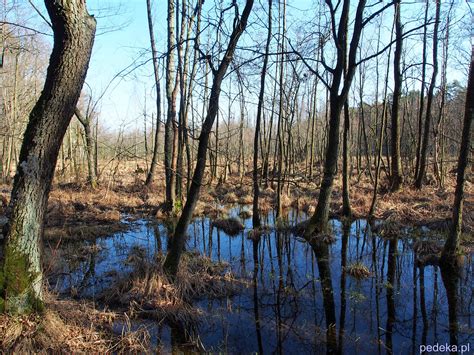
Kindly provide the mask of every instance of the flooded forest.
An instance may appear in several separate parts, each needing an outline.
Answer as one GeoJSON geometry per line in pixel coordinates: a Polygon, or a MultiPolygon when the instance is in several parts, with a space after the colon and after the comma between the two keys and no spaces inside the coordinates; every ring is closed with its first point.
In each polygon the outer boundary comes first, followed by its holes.
{"type": "Polygon", "coordinates": [[[474,10],[472,1],[462,0],[336,0],[87,0],[3,0],[0,7],[0,353],[119,353],[370,354],[474,353],[474,177],[472,127],[474,112],[474,10]]]}

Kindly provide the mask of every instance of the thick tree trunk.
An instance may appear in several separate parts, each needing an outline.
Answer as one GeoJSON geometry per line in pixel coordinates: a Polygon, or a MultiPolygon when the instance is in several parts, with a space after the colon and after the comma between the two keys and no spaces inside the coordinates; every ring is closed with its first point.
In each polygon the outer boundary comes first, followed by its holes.
{"type": "Polygon", "coordinates": [[[181,254],[185,243],[187,228],[191,220],[193,212],[199,197],[199,193],[205,170],[208,144],[213,124],[219,108],[219,99],[222,81],[227,70],[232,60],[238,40],[245,29],[254,1],[252,0],[247,0],[241,17],[234,20],[234,28],[230,38],[228,46],[223,58],[218,68],[214,73],[213,83],[210,96],[208,112],[204,121],[199,139],[197,160],[188,196],[183,210],[177,223],[172,241],[163,267],[166,273],[173,278],[177,275],[181,254]]]}
{"type": "Polygon", "coordinates": [[[87,71],[95,33],[95,20],[87,12],[84,0],[46,0],[46,6],[53,26],[54,43],[43,91],[31,113],[28,125],[26,129],[12,192],[8,223],[6,227],[2,261],[3,265],[0,275],[0,290],[1,294],[0,309],[7,312],[19,314],[41,309],[43,304],[41,257],[41,245],[44,217],[55,166],[62,140],[74,112],[87,71]]]}
{"type": "Polygon", "coordinates": [[[469,158],[472,136],[471,128],[474,115],[474,49],[471,54],[471,60],[466,99],[462,137],[458,162],[456,187],[451,230],[444,247],[442,258],[443,260],[448,261],[454,257],[459,246],[460,238],[462,227],[462,216],[464,196],[464,186],[466,178],[466,172],[469,162],[469,158]]]}

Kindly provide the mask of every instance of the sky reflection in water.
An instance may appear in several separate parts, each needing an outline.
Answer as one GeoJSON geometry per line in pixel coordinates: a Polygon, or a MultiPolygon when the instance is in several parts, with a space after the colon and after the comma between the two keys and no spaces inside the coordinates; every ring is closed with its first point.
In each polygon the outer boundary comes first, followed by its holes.
{"type": "MultiPolygon", "coordinates": [[[[246,230],[233,238],[212,227],[209,219],[199,218],[190,225],[187,249],[200,251],[213,259],[228,262],[235,275],[248,280],[248,286],[235,296],[219,300],[199,299],[193,304],[202,310],[203,316],[195,327],[186,330],[149,321],[137,322],[134,326],[147,325],[154,341],[166,351],[181,344],[198,340],[206,351],[284,353],[324,353],[328,352],[369,353],[419,353],[419,344],[447,344],[450,340],[447,293],[439,268],[434,266],[416,267],[414,261],[413,240],[409,238],[409,231],[400,232],[398,239],[384,239],[372,233],[365,220],[357,220],[346,228],[338,221],[332,221],[335,242],[331,244],[310,245],[290,232],[271,232],[255,242],[246,237],[251,229],[251,218],[244,220],[246,230]],[[372,272],[369,278],[358,280],[341,271],[354,263],[362,263],[372,272]]],[[[124,263],[132,247],[141,245],[151,259],[156,252],[166,251],[168,233],[165,226],[152,221],[141,220],[129,231],[95,241],[102,249],[95,257],[71,259],[62,264],[62,274],[50,278],[52,286],[64,292],[74,288],[79,289],[80,295],[93,298],[102,290],[108,287],[116,275],[130,271],[124,263]]],[[[449,275],[452,306],[458,310],[455,315],[459,326],[455,335],[459,344],[470,344],[471,352],[474,347],[474,334],[472,322],[473,305],[472,254],[465,258],[459,279],[449,275]]],[[[292,210],[287,218],[293,224],[306,219],[305,215],[292,210]]],[[[274,216],[270,214],[262,220],[266,225],[274,226],[274,216]]],[[[232,209],[231,214],[237,216],[243,207],[232,209]]],[[[418,238],[423,237],[426,231],[416,231],[418,238]]]]}

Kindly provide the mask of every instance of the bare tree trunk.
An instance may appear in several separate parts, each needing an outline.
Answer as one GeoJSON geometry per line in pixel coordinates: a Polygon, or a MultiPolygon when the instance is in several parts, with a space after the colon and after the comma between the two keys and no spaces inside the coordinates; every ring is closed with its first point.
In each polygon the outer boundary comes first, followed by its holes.
{"type": "Polygon", "coordinates": [[[280,57],[279,87],[279,109],[277,127],[277,143],[278,145],[276,150],[277,154],[277,180],[276,203],[276,217],[278,218],[282,216],[282,203],[281,199],[283,191],[283,186],[284,184],[282,180],[284,166],[283,154],[284,156],[283,135],[284,132],[283,123],[285,113],[284,110],[284,55],[285,47],[284,43],[286,34],[286,0],[283,0],[283,4],[279,4],[279,14],[282,18],[283,23],[281,29],[282,37],[280,47],[282,53],[280,57]]]}
{"type": "Polygon", "coordinates": [[[427,27],[428,17],[429,1],[426,1],[425,10],[424,23],[423,38],[422,61],[422,73],[421,82],[420,99],[418,117],[418,131],[417,150],[415,170],[415,181],[419,173],[420,162],[421,156],[422,138],[423,128],[423,121],[422,121],[424,109],[425,80],[426,78],[426,59],[427,37],[427,27]]]}
{"type": "Polygon", "coordinates": [[[258,206],[259,200],[259,189],[258,166],[259,137],[263,111],[266,75],[268,63],[268,56],[272,33],[272,0],[268,0],[268,29],[265,50],[265,55],[261,75],[259,96],[258,101],[256,123],[254,139],[253,166],[253,216],[252,220],[254,229],[259,228],[260,226],[260,219],[258,206]]]}
{"type": "MultiPolygon", "coordinates": [[[[355,73],[356,65],[356,56],[360,38],[364,26],[363,17],[366,1],[359,1],[356,12],[354,22],[354,29],[349,50],[349,56],[347,60],[347,71],[344,77],[347,49],[344,44],[346,40],[350,5],[350,0],[344,0],[342,7],[340,18],[340,24],[338,28],[333,28],[333,34],[337,49],[337,57],[336,66],[332,69],[333,79],[329,89],[330,99],[330,116],[328,138],[324,168],[324,173],[317,205],[315,213],[310,220],[305,234],[309,236],[315,232],[320,232],[326,229],[328,224],[330,203],[334,180],[337,168],[339,143],[339,130],[340,116],[343,106],[347,99],[348,93],[355,73]],[[342,91],[339,90],[342,82],[342,91]]],[[[329,0],[331,16],[336,17],[336,12],[329,0]]]]}
{"type": "Polygon", "coordinates": [[[436,10],[433,39],[433,72],[427,96],[427,101],[426,114],[423,139],[420,157],[419,171],[415,183],[415,188],[421,188],[425,177],[426,171],[428,148],[430,133],[432,113],[432,103],[434,95],[434,91],[438,69],[438,60],[437,56],[438,50],[438,33],[440,13],[441,0],[436,0],[436,10]]]}
{"type": "Polygon", "coordinates": [[[446,114],[446,110],[447,78],[448,48],[449,50],[449,33],[451,13],[454,3],[451,2],[446,21],[446,27],[444,41],[443,39],[442,54],[441,80],[440,91],[441,101],[439,107],[438,119],[435,125],[433,135],[434,133],[434,173],[438,181],[440,187],[444,186],[443,151],[443,136],[440,140],[439,134],[442,129],[441,133],[444,137],[444,121],[446,114]],[[439,156],[441,152],[441,161],[439,156]]]}
{"type": "Polygon", "coordinates": [[[219,108],[219,99],[222,81],[227,70],[232,60],[238,40],[245,29],[254,1],[252,0],[247,0],[241,18],[234,18],[234,28],[230,37],[228,46],[222,60],[219,65],[218,69],[213,70],[214,76],[213,83],[210,96],[208,112],[204,121],[199,139],[197,160],[188,196],[183,210],[176,226],[172,242],[163,267],[166,273],[172,278],[176,277],[179,265],[181,254],[185,243],[187,228],[191,220],[194,209],[198,199],[201,185],[204,175],[209,139],[213,124],[219,108]]]}
{"type": "Polygon", "coordinates": [[[87,12],[84,1],[46,0],[45,4],[53,25],[54,45],[43,91],[31,113],[29,122],[25,132],[10,202],[9,221],[5,228],[5,239],[0,258],[3,264],[0,274],[0,311],[20,314],[42,309],[43,305],[41,254],[41,246],[44,217],[55,167],[62,140],[74,112],[87,71],[95,33],[95,20],[87,12]]]}
{"type": "Polygon", "coordinates": [[[176,193],[176,176],[177,154],[177,131],[176,118],[177,114],[176,105],[177,86],[174,60],[175,56],[174,54],[176,44],[175,37],[175,5],[174,0],[168,0],[168,50],[166,76],[166,92],[168,105],[167,112],[167,117],[165,125],[165,140],[164,147],[165,157],[164,162],[165,166],[166,188],[166,206],[169,211],[174,211],[175,207],[176,193]]]}
{"type": "Polygon", "coordinates": [[[392,165],[391,174],[391,188],[393,192],[399,190],[403,181],[402,172],[400,146],[400,130],[399,107],[401,92],[402,79],[401,64],[401,59],[403,39],[402,26],[400,17],[401,5],[401,1],[397,0],[395,4],[395,20],[396,40],[394,56],[394,84],[392,108],[391,121],[392,126],[391,129],[391,153],[392,157],[391,161],[392,165]]]}
{"type": "Polygon", "coordinates": [[[84,116],[76,106],[74,113],[77,118],[84,128],[84,132],[86,144],[86,152],[88,172],[87,182],[92,189],[97,188],[97,180],[94,167],[94,163],[93,140],[91,126],[91,117],[88,115],[84,116]]]}
{"type": "Polygon", "coordinates": [[[459,247],[461,231],[462,231],[462,218],[464,195],[464,186],[466,178],[466,172],[469,161],[469,157],[472,137],[471,127],[474,116],[474,46],[471,55],[471,59],[466,99],[462,136],[458,161],[456,186],[455,193],[455,198],[453,208],[453,216],[451,230],[443,250],[442,259],[448,264],[454,257],[459,247]]]}
{"type": "Polygon", "coordinates": [[[315,149],[315,129],[317,117],[317,86],[318,80],[316,77],[313,91],[312,106],[310,116],[311,120],[310,141],[310,147],[309,152],[310,156],[309,161],[309,171],[308,176],[311,180],[313,176],[314,161],[315,149]]]}
{"type": "Polygon", "coordinates": [[[347,98],[344,104],[344,121],[343,144],[343,167],[342,171],[343,185],[343,208],[342,212],[344,217],[351,217],[352,214],[350,202],[350,171],[349,173],[350,156],[349,137],[350,123],[349,108],[348,101],[347,98]]]}
{"type": "Polygon", "coordinates": [[[157,118],[156,123],[154,139],[154,146],[152,158],[150,168],[147,175],[145,183],[146,187],[152,185],[155,175],[156,167],[158,162],[159,142],[160,127],[161,113],[161,89],[159,75],[158,55],[155,42],[150,0],[146,0],[147,8],[148,30],[149,28],[150,43],[152,51],[152,57],[154,72],[155,83],[156,93],[156,114],[157,118]]]}
{"type": "Polygon", "coordinates": [[[369,176],[372,182],[374,181],[372,173],[372,165],[370,157],[372,150],[368,143],[367,131],[366,127],[365,118],[365,114],[363,98],[363,93],[365,77],[365,71],[361,65],[359,68],[359,102],[360,100],[359,115],[360,120],[359,124],[361,124],[361,129],[364,141],[364,147],[365,151],[367,168],[369,176]]]}
{"type": "MultiPolygon", "coordinates": [[[[391,66],[387,65],[385,76],[384,85],[384,89],[382,107],[381,123],[378,142],[377,147],[377,155],[375,161],[375,176],[373,192],[372,200],[371,205],[369,211],[369,218],[374,216],[376,208],[377,196],[379,186],[380,172],[381,166],[383,163],[383,150],[384,136],[386,127],[387,115],[387,100],[388,90],[389,70],[391,66]]],[[[376,121],[378,118],[378,85],[379,79],[378,64],[377,60],[377,83],[376,106],[376,121]]],[[[388,54],[388,63],[390,62],[391,56],[391,47],[388,54]]],[[[392,34],[393,32],[393,28],[395,25],[395,21],[392,27],[392,34]]],[[[379,33],[380,36],[380,30],[379,33]]]]}

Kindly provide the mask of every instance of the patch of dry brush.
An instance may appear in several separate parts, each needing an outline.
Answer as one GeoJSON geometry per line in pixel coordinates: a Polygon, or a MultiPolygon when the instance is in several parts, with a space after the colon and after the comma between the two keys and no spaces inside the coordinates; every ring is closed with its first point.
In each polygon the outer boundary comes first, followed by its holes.
{"type": "Polygon", "coordinates": [[[120,334],[116,334],[111,330],[114,321],[125,316],[112,312],[98,310],[88,303],[69,300],[59,300],[48,294],[46,302],[46,311],[41,314],[34,314],[26,316],[18,316],[0,315],[0,350],[9,353],[113,353],[146,352],[150,349],[149,342],[150,337],[145,327],[135,331],[128,329],[120,334]]]}
{"type": "Polygon", "coordinates": [[[212,262],[208,257],[195,253],[185,252],[181,260],[178,274],[174,282],[170,282],[162,270],[163,257],[160,253],[154,260],[147,260],[144,252],[139,247],[132,249],[127,261],[134,269],[130,274],[120,277],[100,298],[109,304],[117,304],[128,309],[130,315],[187,324],[196,320],[200,312],[189,303],[192,299],[201,297],[218,298],[227,296],[237,292],[241,284],[228,269],[228,264],[212,262]]]}
{"type": "Polygon", "coordinates": [[[212,222],[212,226],[213,226],[224,231],[227,235],[233,236],[238,235],[243,229],[244,231],[244,226],[241,221],[235,218],[231,217],[232,218],[221,218],[217,219],[212,222]]]}

